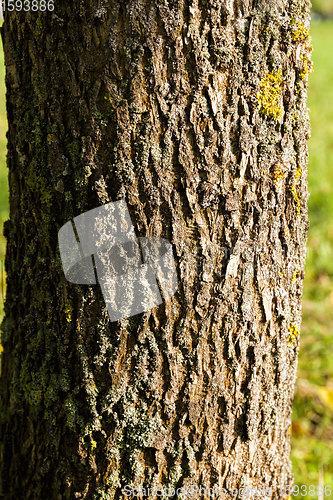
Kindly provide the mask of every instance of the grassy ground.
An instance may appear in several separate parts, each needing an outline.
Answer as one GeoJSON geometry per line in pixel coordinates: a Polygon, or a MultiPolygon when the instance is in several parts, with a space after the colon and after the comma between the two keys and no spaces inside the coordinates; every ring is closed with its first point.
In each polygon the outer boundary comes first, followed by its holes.
{"type": "MultiPolygon", "coordinates": [[[[299,485],[333,484],[333,359],[331,355],[333,347],[333,60],[331,56],[331,48],[333,41],[333,23],[323,23],[313,25],[312,31],[314,51],[315,72],[311,76],[309,102],[313,129],[310,147],[309,182],[311,195],[309,203],[311,221],[304,302],[304,316],[299,367],[299,375],[293,413],[292,444],[292,458],[295,483],[299,485]]],[[[8,217],[7,170],[5,166],[5,138],[6,124],[4,98],[4,79],[2,51],[0,47],[0,224],[8,217]]],[[[0,259],[3,260],[5,247],[4,239],[0,237],[0,259]]],[[[299,496],[297,498],[313,498],[313,496],[299,496]]]]}

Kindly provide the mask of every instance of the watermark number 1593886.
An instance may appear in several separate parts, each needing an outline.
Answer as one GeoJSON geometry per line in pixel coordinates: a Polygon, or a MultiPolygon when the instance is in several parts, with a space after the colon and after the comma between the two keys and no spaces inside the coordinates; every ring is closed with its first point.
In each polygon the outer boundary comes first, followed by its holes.
{"type": "Polygon", "coordinates": [[[1,18],[5,11],[14,12],[18,12],[22,11],[27,12],[53,12],[55,8],[54,0],[0,0],[0,14],[1,18]]]}

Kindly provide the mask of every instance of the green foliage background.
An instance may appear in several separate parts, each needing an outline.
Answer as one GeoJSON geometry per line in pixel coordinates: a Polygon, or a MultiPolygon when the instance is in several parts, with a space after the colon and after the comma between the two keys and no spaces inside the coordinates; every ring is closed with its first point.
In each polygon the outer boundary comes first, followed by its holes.
{"type": "MultiPolygon", "coordinates": [[[[310,143],[309,183],[311,196],[309,201],[310,217],[310,228],[303,311],[304,315],[301,337],[301,347],[296,395],[293,412],[292,439],[292,458],[295,483],[299,485],[332,485],[333,491],[333,359],[332,355],[333,341],[333,61],[331,49],[333,42],[333,22],[321,21],[312,25],[315,71],[310,77],[309,105],[311,113],[312,127],[312,136],[310,143]]],[[[7,170],[5,162],[6,146],[6,123],[3,54],[0,47],[0,225],[8,218],[8,189],[7,170]]],[[[314,10],[327,14],[333,13],[333,0],[314,0],[314,10]]],[[[5,239],[0,235],[0,260],[4,261],[5,239]]],[[[299,495],[293,498],[314,498],[310,495],[303,496],[299,495]]],[[[0,299],[2,299],[2,292],[0,287],[0,299]]]]}
{"type": "Polygon", "coordinates": [[[314,12],[322,16],[328,17],[326,16],[332,17],[333,15],[333,0],[312,0],[312,7],[314,12]]]}
{"type": "MultiPolygon", "coordinates": [[[[308,174],[310,195],[309,203],[310,225],[303,308],[303,320],[296,396],[293,409],[292,450],[293,470],[297,484],[329,484],[333,486],[333,290],[333,61],[332,57],[333,21],[313,22],[312,32],[314,71],[309,80],[309,103],[312,131],[310,143],[310,158],[308,174]]],[[[326,0],[327,5],[330,4],[333,12],[333,1],[326,0]]]]}
{"type": "MultiPolygon", "coordinates": [[[[6,138],[7,124],[5,100],[5,84],[4,80],[5,74],[4,69],[3,52],[1,42],[0,43],[0,225],[2,229],[5,220],[8,219],[8,178],[6,164],[6,138]]],[[[3,303],[4,283],[5,279],[3,270],[4,266],[5,244],[5,240],[1,230],[0,237],[0,313],[2,316],[3,308],[3,303]]]]}

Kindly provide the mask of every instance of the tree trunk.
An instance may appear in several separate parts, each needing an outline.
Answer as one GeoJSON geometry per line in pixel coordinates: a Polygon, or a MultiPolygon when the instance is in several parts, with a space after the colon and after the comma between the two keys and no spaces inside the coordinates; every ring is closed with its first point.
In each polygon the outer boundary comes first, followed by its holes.
{"type": "Polygon", "coordinates": [[[67,2],[58,0],[54,12],[24,13],[6,12],[2,30],[6,67],[10,201],[10,220],[5,224],[7,288],[2,338],[3,346],[1,388],[2,491],[5,499],[124,499],[132,493],[132,498],[158,498],[157,488],[200,488],[192,498],[210,498],[208,488],[225,488],[224,498],[231,498],[234,487],[258,488],[258,498],[264,498],[263,489],[271,488],[272,499],[286,498],[293,479],[289,458],[291,411],[297,365],[307,225],[307,142],[309,130],[307,106],[307,74],[310,70],[309,0],[227,0],[147,0],[67,2]],[[111,323],[99,287],[71,284],[65,278],[58,249],[58,230],[69,220],[95,207],[125,199],[138,236],[167,238],[173,246],[179,286],[175,297],[144,313],[111,323]]]}

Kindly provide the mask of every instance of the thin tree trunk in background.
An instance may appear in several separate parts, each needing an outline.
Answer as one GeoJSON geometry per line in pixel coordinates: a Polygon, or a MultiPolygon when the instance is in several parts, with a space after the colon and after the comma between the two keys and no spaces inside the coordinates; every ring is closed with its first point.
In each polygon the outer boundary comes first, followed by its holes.
{"type": "MultiPolygon", "coordinates": [[[[307,225],[307,143],[309,128],[306,100],[307,74],[310,69],[309,0],[227,0],[152,0],[68,2],[57,0],[54,13],[6,13],[2,30],[5,53],[8,121],[8,158],[10,193],[10,220],[5,224],[7,289],[2,338],[3,346],[1,392],[2,491],[5,499],[125,499],[124,487],[166,487],[272,488],[272,499],[286,498],[284,487],[292,484],[289,435],[299,339],[307,225]],[[165,237],[173,244],[179,283],[177,295],[159,307],[126,320],[110,323],[99,287],[69,284],[63,273],[57,241],[58,229],[70,219],[97,206],[125,198],[138,235],[165,237]]],[[[192,498],[209,498],[207,493],[197,493],[192,498]]]]}

